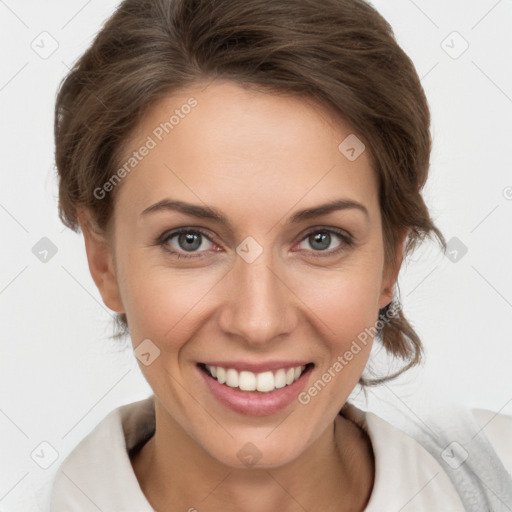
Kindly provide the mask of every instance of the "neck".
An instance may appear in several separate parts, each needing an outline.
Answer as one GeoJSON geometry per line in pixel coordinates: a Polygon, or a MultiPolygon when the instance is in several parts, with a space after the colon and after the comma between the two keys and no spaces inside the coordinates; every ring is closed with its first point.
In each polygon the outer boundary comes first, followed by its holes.
{"type": "Polygon", "coordinates": [[[142,490],[155,510],[186,510],[236,512],[254,512],[264,510],[280,510],[284,512],[295,512],[299,510],[317,511],[363,511],[368,501],[373,487],[374,469],[373,453],[369,439],[362,429],[342,416],[338,416],[328,429],[302,453],[290,463],[277,467],[263,469],[255,467],[240,469],[224,465],[212,457],[169,416],[159,402],[155,399],[156,427],[155,434],[132,459],[132,464],[142,490]]]}

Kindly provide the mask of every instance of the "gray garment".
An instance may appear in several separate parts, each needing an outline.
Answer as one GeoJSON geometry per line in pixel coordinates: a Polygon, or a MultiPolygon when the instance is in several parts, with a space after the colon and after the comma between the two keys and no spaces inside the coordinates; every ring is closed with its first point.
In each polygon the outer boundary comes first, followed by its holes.
{"type": "Polygon", "coordinates": [[[466,510],[470,512],[512,512],[512,477],[505,468],[483,430],[471,412],[461,407],[452,407],[449,414],[444,414],[442,420],[439,415],[422,420],[409,415],[404,417],[405,425],[398,427],[418,441],[439,463],[449,476],[458,492],[466,510]]]}

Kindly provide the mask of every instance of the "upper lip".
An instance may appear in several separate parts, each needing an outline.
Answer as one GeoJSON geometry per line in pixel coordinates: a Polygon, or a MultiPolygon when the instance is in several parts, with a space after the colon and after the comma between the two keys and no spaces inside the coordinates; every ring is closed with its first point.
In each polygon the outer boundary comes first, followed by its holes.
{"type": "Polygon", "coordinates": [[[232,361],[205,361],[201,363],[210,366],[222,367],[226,369],[234,369],[238,371],[249,371],[254,373],[258,373],[266,371],[276,371],[274,370],[293,368],[308,365],[312,361],[296,360],[293,361],[273,360],[272,361],[262,362],[232,361]]]}

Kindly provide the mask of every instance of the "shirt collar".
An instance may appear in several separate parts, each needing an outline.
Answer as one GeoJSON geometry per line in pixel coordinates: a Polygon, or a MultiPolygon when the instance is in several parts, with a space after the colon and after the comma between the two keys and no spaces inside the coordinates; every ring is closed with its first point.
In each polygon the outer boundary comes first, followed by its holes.
{"type": "MultiPolygon", "coordinates": [[[[130,452],[146,442],[154,433],[155,425],[154,394],[145,399],[121,406],[110,412],[78,445],[63,462],[56,475],[52,491],[52,512],[75,510],[74,506],[80,504],[80,511],[93,510],[136,510],[140,512],[155,512],[142,492],[130,461],[130,452]]],[[[373,490],[365,512],[380,512],[384,509],[391,510],[411,511],[443,509],[455,512],[464,510],[455,488],[441,466],[418,442],[373,413],[362,410],[347,402],[340,413],[366,431],[371,441],[375,459],[375,477],[373,490]]]]}

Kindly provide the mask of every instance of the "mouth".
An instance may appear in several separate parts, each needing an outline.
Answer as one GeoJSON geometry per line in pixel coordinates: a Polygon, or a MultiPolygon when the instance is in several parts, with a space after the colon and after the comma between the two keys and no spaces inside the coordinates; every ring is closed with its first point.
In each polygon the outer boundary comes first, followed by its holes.
{"type": "Polygon", "coordinates": [[[259,372],[254,372],[247,370],[238,370],[232,367],[212,365],[202,363],[198,363],[199,368],[210,377],[225,386],[247,392],[269,393],[286,387],[291,385],[301,378],[301,376],[310,371],[314,365],[313,363],[308,363],[304,365],[290,366],[284,366],[275,370],[267,370],[259,372]]]}
{"type": "MultiPolygon", "coordinates": [[[[287,365],[282,363],[267,365],[266,369],[257,364],[259,371],[255,372],[248,370],[249,365],[243,364],[234,364],[238,369],[226,365],[201,363],[197,364],[198,371],[207,391],[216,399],[218,404],[242,415],[259,416],[268,416],[276,413],[291,405],[304,388],[314,367],[313,363],[287,365]]],[[[255,364],[251,368],[256,369],[255,364]]]]}

